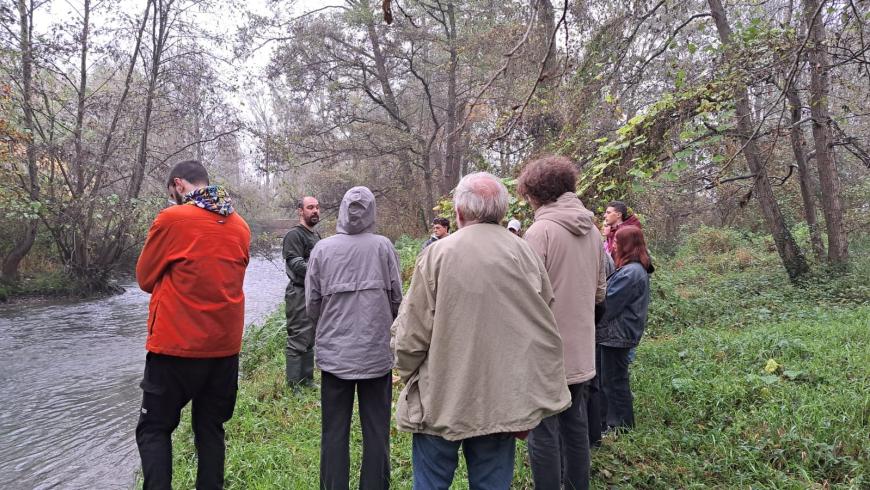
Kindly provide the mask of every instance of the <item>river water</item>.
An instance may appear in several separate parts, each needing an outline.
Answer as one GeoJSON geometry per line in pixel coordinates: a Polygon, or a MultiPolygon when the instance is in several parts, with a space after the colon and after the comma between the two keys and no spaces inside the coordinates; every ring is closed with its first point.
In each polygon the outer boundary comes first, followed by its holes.
{"type": "MultiPolygon", "coordinates": [[[[131,488],[139,462],[134,436],[141,394],[138,386],[144,368],[147,307],[150,296],[129,283],[124,294],[102,299],[71,302],[49,302],[32,305],[0,306],[0,489],[98,489],[131,488]]],[[[245,325],[261,321],[282,301],[287,280],[280,262],[255,258],[249,263],[244,286],[246,297],[245,325]]]]}

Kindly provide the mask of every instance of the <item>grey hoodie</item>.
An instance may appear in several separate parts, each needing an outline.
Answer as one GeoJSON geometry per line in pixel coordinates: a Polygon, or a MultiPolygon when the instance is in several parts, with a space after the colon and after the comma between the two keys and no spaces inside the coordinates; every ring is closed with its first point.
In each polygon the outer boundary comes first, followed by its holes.
{"type": "Polygon", "coordinates": [[[390,328],[402,299],[398,254],[390,241],[385,237],[374,234],[376,213],[375,197],[367,187],[354,187],[347,191],[341,203],[335,235],[319,241],[312,251],[309,259],[305,285],[307,311],[316,327],[315,351],[317,364],[320,369],[343,379],[370,379],[386,375],[393,366],[393,357],[390,347],[390,328]]]}
{"type": "Polygon", "coordinates": [[[568,384],[575,384],[591,379],[595,374],[595,321],[594,314],[595,304],[604,300],[606,289],[605,263],[600,235],[592,219],[593,213],[585,208],[575,194],[569,192],[562,195],[554,202],[540,207],[535,211],[535,221],[523,236],[543,260],[553,288],[555,300],[552,306],[558,329],[563,341],[565,371],[568,384]]]}

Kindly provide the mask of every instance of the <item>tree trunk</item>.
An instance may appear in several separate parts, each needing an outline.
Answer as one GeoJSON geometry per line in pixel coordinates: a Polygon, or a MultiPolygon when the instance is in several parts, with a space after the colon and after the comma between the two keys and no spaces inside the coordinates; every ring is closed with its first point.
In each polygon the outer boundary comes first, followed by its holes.
{"type": "MultiPolygon", "coordinates": [[[[34,124],[32,100],[32,71],[33,65],[31,24],[32,26],[33,4],[29,9],[26,0],[18,0],[17,5],[20,22],[20,42],[22,73],[22,93],[25,130],[29,133],[29,139],[26,144],[26,157],[27,161],[29,196],[31,201],[37,202],[40,197],[36,151],[34,137],[34,124]]],[[[37,235],[38,225],[38,218],[30,218],[25,225],[25,232],[15,243],[9,254],[4,258],[0,275],[0,280],[7,282],[13,282],[18,280],[20,263],[31,249],[37,235]]]]}
{"type": "MultiPolygon", "coordinates": [[[[541,80],[538,87],[541,98],[547,100],[553,98],[559,81],[557,75],[559,68],[556,44],[550,42],[556,28],[556,13],[551,0],[531,0],[531,6],[537,9],[535,42],[536,46],[535,54],[542,57],[543,70],[541,72],[541,80]]],[[[545,106],[539,106],[535,115],[529,117],[528,132],[533,139],[532,152],[537,153],[545,147],[550,139],[561,131],[562,125],[555,108],[556,104],[549,104],[545,106]]]]}
{"type": "Polygon", "coordinates": [[[87,85],[87,61],[89,49],[89,32],[90,0],[83,0],[83,22],[80,40],[81,49],[80,62],[80,77],[77,92],[77,107],[75,127],[73,133],[75,154],[73,160],[75,176],[74,186],[70,189],[73,200],[68,212],[71,220],[76,224],[70,232],[74,235],[71,262],[73,269],[80,275],[87,275],[90,264],[88,250],[89,238],[85,232],[87,227],[81,226],[83,221],[82,210],[84,206],[85,180],[85,161],[83,149],[82,132],[85,115],[85,108],[87,85]]]}
{"type": "MultiPolygon", "coordinates": [[[[750,170],[754,176],[754,192],[759,204],[766,224],[773,237],[778,252],[790,279],[794,281],[808,272],[808,265],[785,222],[769,180],[764,160],[754,138],[754,123],[751,113],[748,91],[745,85],[739,84],[734,87],[735,105],[735,116],[739,138],[743,146],[743,154],[750,170]]],[[[731,41],[731,29],[728,23],[725,11],[720,0],[707,0],[721,41],[725,49],[726,62],[733,62],[730,47],[731,41]]]]}
{"type": "MultiPolygon", "coordinates": [[[[390,83],[390,78],[386,65],[386,58],[380,44],[380,39],[374,24],[371,19],[366,26],[372,49],[372,54],[375,64],[376,75],[383,93],[382,99],[382,105],[397,128],[411,135],[409,126],[402,116],[390,83]]],[[[429,222],[432,218],[435,191],[431,159],[432,138],[427,144],[417,138],[421,151],[419,155],[421,169],[424,174],[424,183],[427,195],[426,210],[426,218],[429,222]]]]}
{"type": "Polygon", "coordinates": [[[843,221],[843,207],[840,199],[841,185],[833,151],[833,136],[828,105],[828,98],[830,90],[830,65],[824,46],[826,34],[818,0],[804,0],[804,14],[807,25],[807,34],[809,38],[807,49],[810,67],[810,108],[813,120],[812,130],[815,143],[816,159],[822,195],[822,203],[828,235],[828,263],[833,266],[845,266],[848,262],[848,243],[843,221]]]}
{"type": "MultiPolygon", "coordinates": [[[[93,193],[86,216],[85,235],[90,237],[95,221],[95,210],[97,202],[96,196],[101,193],[103,180],[106,174],[106,166],[111,155],[112,145],[119,121],[129,94],[145,28],[149,17],[151,2],[147,0],[145,11],[137,32],[136,41],[134,45],[125,79],[123,91],[116,107],[105,138],[102,147],[95,171],[95,176],[93,184],[93,193]]],[[[101,251],[96,260],[101,266],[105,267],[114,262],[116,255],[113,243],[101,243],[99,247],[101,251]]]]}
{"type": "Polygon", "coordinates": [[[369,22],[367,26],[367,30],[369,36],[378,79],[383,92],[383,103],[391,118],[395,121],[397,126],[408,128],[401,117],[396,99],[389,82],[389,75],[387,71],[385,57],[380,45],[380,40],[373,22],[369,22]]]}
{"type": "Polygon", "coordinates": [[[128,199],[134,199],[138,198],[147,168],[147,157],[148,141],[150,134],[150,128],[157,85],[164,52],[170,28],[169,23],[169,13],[172,7],[172,0],[148,0],[155,3],[155,13],[152,23],[152,53],[150,66],[151,72],[150,74],[143,118],[143,128],[138,150],[136,163],[128,190],[128,199]]]}
{"type": "Polygon", "coordinates": [[[456,186],[460,178],[461,166],[461,150],[460,146],[461,132],[457,131],[458,106],[457,95],[457,70],[458,58],[456,42],[456,33],[455,10],[453,4],[448,3],[446,10],[448,24],[447,31],[449,58],[447,88],[445,168],[441,189],[441,193],[446,195],[456,186]]]}
{"type": "Polygon", "coordinates": [[[424,184],[426,192],[425,215],[426,222],[428,227],[434,217],[435,195],[435,186],[431,168],[431,163],[428,156],[424,156],[421,163],[423,167],[424,179],[424,184]]]}
{"type": "Polygon", "coordinates": [[[796,89],[793,85],[786,90],[786,95],[790,108],[791,121],[790,136],[794,155],[799,174],[801,195],[803,202],[805,217],[810,233],[811,244],[818,260],[823,261],[825,256],[825,250],[817,220],[815,201],[813,197],[812,184],[808,169],[805,151],[805,143],[802,130],[800,126],[801,116],[801,103],[796,89]]]}

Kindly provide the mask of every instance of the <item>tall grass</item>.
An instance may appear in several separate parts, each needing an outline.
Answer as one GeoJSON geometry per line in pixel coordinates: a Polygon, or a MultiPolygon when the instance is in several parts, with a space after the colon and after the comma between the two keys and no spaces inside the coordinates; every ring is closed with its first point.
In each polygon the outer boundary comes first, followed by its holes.
{"type": "MultiPolygon", "coordinates": [[[[870,488],[870,300],[867,257],[858,251],[853,272],[842,275],[819,274],[803,285],[791,285],[762,239],[730,232],[701,230],[671,259],[657,261],[648,332],[631,367],[637,424],[633,431],[605,438],[602,447],[593,453],[593,488],[870,488]]],[[[278,312],[246,336],[243,356],[243,372],[235,415],[227,425],[227,488],[318,488],[320,419],[318,390],[295,394],[285,388],[283,368],[284,316],[278,312]]],[[[175,436],[175,488],[193,488],[195,480],[195,460],[188,413],[175,436]]],[[[411,488],[410,436],[392,429],[392,487],[411,488]]],[[[518,443],[514,488],[532,488],[524,443],[518,443]]],[[[353,422],[351,486],[356,486],[362,440],[357,421],[353,422]]],[[[406,272],[412,267],[421,241],[405,240],[397,243],[406,272]]],[[[462,467],[453,488],[467,488],[462,467]]]]}

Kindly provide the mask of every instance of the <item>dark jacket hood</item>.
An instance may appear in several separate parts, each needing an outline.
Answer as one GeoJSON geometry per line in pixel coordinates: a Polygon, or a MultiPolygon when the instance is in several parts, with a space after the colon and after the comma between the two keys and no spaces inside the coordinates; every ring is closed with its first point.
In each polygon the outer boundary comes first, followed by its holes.
{"type": "Polygon", "coordinates": [[[374,233],[376,228],[376,206],[374,194],[367,187],[361,186],[357,186],[352,188],[345,193],[340,206],[336,229],[337,233],[353,235],[363,233],[374,233]]]}
{"type": "Polygon", "coordinates": [[[596,229],[593,219],[593,213],[584,207],[579,198],[573,192],[566,192],[555,201],[542,206],[535,211],[535,220],[548,220],[557,223],[575,235],[581,236],[587,234],[592,230],[596,229]]]}

